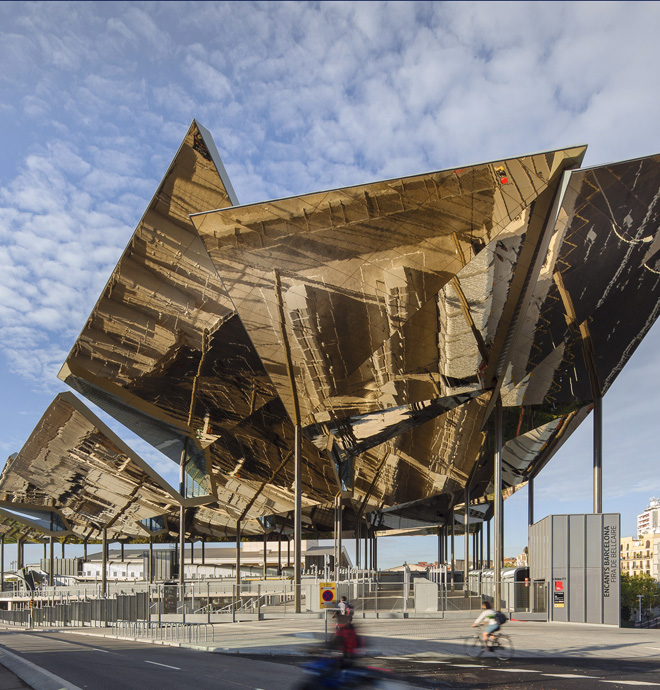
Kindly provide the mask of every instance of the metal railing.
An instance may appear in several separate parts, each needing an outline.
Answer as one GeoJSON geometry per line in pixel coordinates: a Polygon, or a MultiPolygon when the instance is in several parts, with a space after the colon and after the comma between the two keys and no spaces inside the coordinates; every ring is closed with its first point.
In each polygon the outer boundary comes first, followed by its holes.
{"type": "MultiPolygon", "coordinates": [[[[57,600],[48,590],[38,590],[29,608],[27,597],[12,600],[13,610],[0,610],[0,621],[13,625],[40,627],[106,627],[117,628],[131,624],[170,625],[200,625],[251,619],[276,618],[295,613],[295,592],[293,583],[287,580],[269,580],[240,583],[187,583],[182,590],[177,584],[158,584],[136,592],[117,591],[107,597],[85,595],[81,600],[69,595],[57,600]]],[[[346,596],[358,617],[413,615],[458,616],[476,615],[484,598],[493,600],[489,588],[494,583],[452,583],[446,581],[446,572],[432,578],[414,574],[375,573],[367,571],[352,571],[349,579],[337,582],[337,597],[346,596]]],[[[510,612],[527,611],[542,613],[547,611],[547,588],[544,583],[526,583],[502,582],[503,609],[510,612]]],[[[301,612],[321,615],[322,607],[319,601],[319,581],[310,578],[301,585],[301,612]]]]}

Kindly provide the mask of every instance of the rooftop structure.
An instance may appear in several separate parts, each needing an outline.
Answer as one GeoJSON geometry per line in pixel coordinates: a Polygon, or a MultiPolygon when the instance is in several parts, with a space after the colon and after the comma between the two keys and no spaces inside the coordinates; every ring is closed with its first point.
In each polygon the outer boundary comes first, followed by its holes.
{"type": "Polygon", "coordinates": [[[183,468],[179,492],[172,490],[74,397],[59,396],[0,479],[3,509],[40,511],[67,533],[83,536],[110,529],[128,539],[145,535],[217,540],[293,530],[297,499],[303,513],[298,533],[319,536],[367,525],[370,530],[425,530],[453,526],[462,518],[471,530],[493,514],[493,503],[533,479],[602,398],[656,318],[660,307],[660,202],[660,155],[580,170],[584,145],[243,206],[238,203],[210,134],[194,121],[59,374],[64,381],[183,468]],[[300,480],[295,473],[298,442],[301,449],[300,480]]]}

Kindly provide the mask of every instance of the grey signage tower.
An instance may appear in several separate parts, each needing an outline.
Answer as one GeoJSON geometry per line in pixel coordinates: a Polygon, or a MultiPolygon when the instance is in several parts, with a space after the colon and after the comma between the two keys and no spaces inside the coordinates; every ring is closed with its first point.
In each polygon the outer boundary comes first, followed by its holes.
{"type": "Polygon", "coordinates": [[[615,513],[551,515],[529,527],[529,550],[530,576],[533,582],[546,582],[548,592],[548,621],[620,625],[620,515],[615,513]]]}

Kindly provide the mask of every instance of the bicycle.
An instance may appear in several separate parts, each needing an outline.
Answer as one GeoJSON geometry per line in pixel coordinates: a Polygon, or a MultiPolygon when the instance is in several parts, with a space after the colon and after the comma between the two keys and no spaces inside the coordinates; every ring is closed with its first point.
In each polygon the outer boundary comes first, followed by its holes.
{"type": "Polygon", "coordinates": [[[464,642],[464,649],[466,654],[471,657],[476,657],[482,654],[493,654],[498,660],[507,660],[513,657],[514,653],[514,648],[510,636],[497,632],[485,644],[482,638],[481,633],[477,633],[466,638],[464,642]]]}

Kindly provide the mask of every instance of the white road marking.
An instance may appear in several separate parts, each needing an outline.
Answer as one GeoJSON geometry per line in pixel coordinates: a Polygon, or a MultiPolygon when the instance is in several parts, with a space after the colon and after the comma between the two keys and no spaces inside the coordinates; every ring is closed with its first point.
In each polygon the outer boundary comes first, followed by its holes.
{"type": "Polygon", "coordinates": [[[472,664],[452,664],[450,665],[454,667],[465,668],[488,668],[488,667],[484,665],[472,664]]]}
{"type": "Polygon", "coordinates": [[[175,670],[181,670],[181,668],[168,665],[156,662],[145,660],[145,663],[147,663],[164,667],[169,668],[175,670]]]}
{"type": "Polygon", "coordinates": [[[624,680],[602,680],[599,682],[607,683],[628,685],[651,686],[656,686],[660,685],[660,683],[656,683],[644,681],[624,680]]]}
{"type": "Polygon", "coordinates": [[[399,656],[380,656],[375,658],[393,660],[398,660],[409,661],[411,657],[399,656]]]}
{"type": "Polygon", "coordinates": [[[576,674],[554,674],[544,673],[543,676],[551,677],[566,678],[598,678],[595,676],[576,674]]]}
{"type": "Polygon", "coordinates": [[[529,669],[519,669],[499,668],[493,667],[491,670],[495,671],[513,673],[540,673],[540,671],[533,670],[529,669]]]}
{"type": "Polygon", "coordinates": [[[412,658],[407,660],[414,663],[431,664],[448,664],[451,662],[442,661],[430,660],[416,659],[412,658]]]}
{"type": "Polygon", "coordinates": [[[94,651],[105,653],[111,653],[107,650],[100,649],[98,648],[93,648],[93,652],[94,651]]]}

